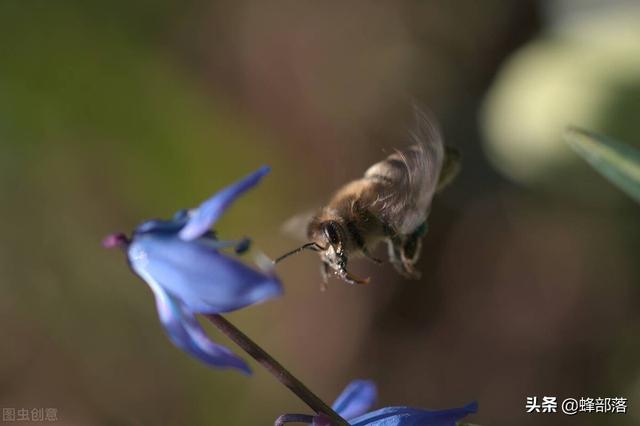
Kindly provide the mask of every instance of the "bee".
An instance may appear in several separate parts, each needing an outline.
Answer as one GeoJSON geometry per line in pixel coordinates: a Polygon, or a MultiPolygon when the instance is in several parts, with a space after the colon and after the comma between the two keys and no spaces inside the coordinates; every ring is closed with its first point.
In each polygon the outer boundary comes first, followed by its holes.
{"type": "MultiPolygon", "coordinates": [[[[307,243],[277,258],[275,263],[304,250],[318,251],[322,262],[321,271],[325,286],[331,272],[349,284],[367,284],[370,278],[362,279],[348,272],[347,265],[350,257],[363,256],[377,263],[382,262],[370,254],[380,242],[387,242],[389,260],[400,274],[411,279],[419,279],[420,273],[415,266],[420,256],[422,239],[427,231],[427,220],[434,195],[452,181],[460,170],[460,153],[452,147],[445,146],[440,132],[434,121],[418,107],[414,107],[415,127],[410,133],[410,141],[405,149],[397,150],[385,159],[369,167],[362,178],[349,182],[337,190],[327,205],[305,220],[307,243]]],[[[299,217],[292,222],[300,222],[299,217]]]]}

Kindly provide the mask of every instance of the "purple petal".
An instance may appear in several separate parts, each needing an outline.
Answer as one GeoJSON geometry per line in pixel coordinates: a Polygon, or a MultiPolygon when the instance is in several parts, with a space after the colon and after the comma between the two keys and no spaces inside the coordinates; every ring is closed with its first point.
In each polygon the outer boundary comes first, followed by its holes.
{"type": "Polygon", "coordinates": [[[282,293],[281,283],[274,275],[257,271],[234,259],[218,251],[215,245],[215,241],[204,238],[189,242],[178,238],[176,234],[161,232],[148,232],[135,235],[128,249],[129,262],[133,270],[147,282],[151,287],[158,286],[177,298],[193,313],[219,313],[231,311],[269,299],[282,293]]]}
{"type": "Polygon", "coordinates": [[[208,365],[220,368],[231,368],[239,370],[250,375],[251,371],[245,361],[234,354],[228,349],[211,341],[204,332],[194,315],[178,300],[167,293],[160,286],[152,286],[156,300],[157,307],[160,319],[171,341],[179,348],[208,365]]]}
{"type": "Polygon", "coordinates": [[[233,241],[221,240],[210,238],[201,237],[197,242],[203,244],[216,250],[223,250],[232,248],[236,254],[244,254],[250,248],[251,244],[251,240],[248,238],[244,238],[240,240],[233,241]]]}
{"type": "Polygon", "coordinates": [[[176,219],[175,218],[171,220],[165,220],[155,219],[146,221],[141,224],[136,228],[135,233],[137,234],[151,232],[158,232],[175,233],[184,227],[186,222],[186,218],[176,219]]]}
{"type": "Polygon", "coordinates": [[[468,415],[476,412],[478,408],[476,401],[463,407],[443,410],[425,410],[406,407],[386,407],[364,415],[350,421],[351,426],[455,426],[457,422],[468,415]]]}
{"type": "Polygon", "coordinates": [[[353,380],[346,388],[333,404],[332,408],[345,419],[351,419],[361,415],[367,412],[375,402],[377,397],[377,390],[374,382],[367,380],[353,380]]]}
{"type": "Polygon", "coordinates": [[[255,172],[235,183],[218,192],[212,197],[201,204],[195,211],[189,219],[186,225],[180,232],[180,238],[187,241],[193,240],[204,234],[218,219],[222,214],[237,197],[257,184],[270,170],[268,166],[263,166],[255,172]]]}

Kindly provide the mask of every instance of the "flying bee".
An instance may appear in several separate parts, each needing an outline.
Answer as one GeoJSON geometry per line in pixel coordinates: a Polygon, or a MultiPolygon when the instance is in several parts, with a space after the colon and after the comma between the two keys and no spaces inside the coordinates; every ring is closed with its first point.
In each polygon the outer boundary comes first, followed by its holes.
{"type": "MultiPolygon", "coordinates": [[[[397,150],[385,159],[369,167],[361,178],[345,184],[335,193],[326,206],[304,221],[308,242],[300,247],[277,258],[275,263],[304,250],[318,251],[322,262],[321,269],[323,280],[326,285],[329,273],[333,273],[349,284],[366,284],[370,280],[356,277],[347,271],[348,259],[357,256],[363,256],[377,263],[382,263],[370,254],[380,242],[387,242],[389,259],[398,272],[408,278],[417,279],[421,275],[415,266],[420,254],[422,239],[427,231],[427,219],[434,194],[447,185],[457,174],[460,168],[460,154],[453,148],[444,146],[440,131],[433,120],[418,108],[414,107],[416,123],[410,134],[410,142],[405,149],[397,150]]],[[[285,228],[290,228],[300,224],[300,218],[294,218],[285,228]]]]}

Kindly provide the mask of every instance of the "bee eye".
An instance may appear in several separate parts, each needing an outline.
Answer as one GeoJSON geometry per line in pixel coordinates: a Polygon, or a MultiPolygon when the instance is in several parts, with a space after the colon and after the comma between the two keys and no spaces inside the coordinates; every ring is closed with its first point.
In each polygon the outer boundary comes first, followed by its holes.
{"type": "Polygon", "coordinates": [[[339,230],[338,229],[339,225],[333,221],[323,224],[323,231],[326,237],[332,245],[336,245],[341,242],[339,230]]]}

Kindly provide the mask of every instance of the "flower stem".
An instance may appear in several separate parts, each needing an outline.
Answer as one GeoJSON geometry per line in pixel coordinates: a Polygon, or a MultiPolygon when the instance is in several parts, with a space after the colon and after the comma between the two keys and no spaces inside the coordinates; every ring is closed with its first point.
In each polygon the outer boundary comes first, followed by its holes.
{"type": "Polygon", "coordinates": [[[265,351],[246,335],[222,316],[218,314],[208,314],[204,316],[222,332],[239,346],[265,368],[281,383],[288,388],[314,411],[318,414],[323,414],[329,418],[334,426],[347,426],[350,424],[340,416],[301,382],[265,351]]]}

